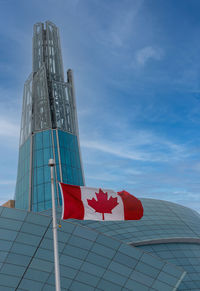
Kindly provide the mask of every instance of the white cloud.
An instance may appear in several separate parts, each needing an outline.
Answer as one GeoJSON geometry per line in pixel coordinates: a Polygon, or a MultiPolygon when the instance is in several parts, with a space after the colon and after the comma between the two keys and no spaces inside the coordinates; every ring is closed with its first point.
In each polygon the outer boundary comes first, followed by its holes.
{"type": "Polygon", "coordinates": [[[17,180],[0,180],[0,185],[15,185],[16,181],[17,180]]]}
{"type": "MultiPolygon", "coordinates": [[[[126,135],[124,132],[124,137],[120,136],[118,138],[115,142],[101,138],[95,138],[91,141],[91,137],[81,140],[81,146],[90,149],[110,154],[118,157],[137,161],[150,162],[169,162],[173,160],[181,160],[186,157],[190,156],[190,152],[188,148],[181,144],[176,144],[171,141],[165,139],[147,132],[144,136],[139,134],[135,132],[131,134],[127,132],[126,135]],[[134,138],[130,137],[134,134],[134,138]]],[[[112,139],[115,137],[111,137],[112,139]]]]}
{"type": "Polygon", "coordinates": [[[18,124],[16,124],[13,122],[7,119],[1,118],[0,119],[0,137],[6,137],[19,138],[19,130],[20,128],[18,124]]]}
{"type": "Polygon", "coordinates": [[[137,51],[135,55],[136,61],[138,65],[144,66],[150,58],[151,59],[156,60],[158,61],[162,59],[164,55],[164,53],[163,49],[159,48],[160,47],[147,46],[137,51]]]}
{"type": "Polygon", "coordinates": [[[122,149],[123,148],[119,146],[121,145],[114,144],[110,144],[106,142],[105,143],[101,141],[88,141],[90,140],[84,141],[85,140],[81,141],[81,146],[92,149],[97,150],[111,154],[119,157],[126,158],[134,160],[138,160],[143,161],[147,160],[147,157],[144,156],[144,154],[135,152],[128,152],[122,149]]]}

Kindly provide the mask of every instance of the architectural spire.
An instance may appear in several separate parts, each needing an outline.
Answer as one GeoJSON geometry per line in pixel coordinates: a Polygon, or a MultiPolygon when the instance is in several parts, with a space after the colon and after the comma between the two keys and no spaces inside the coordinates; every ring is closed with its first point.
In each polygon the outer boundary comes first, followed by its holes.
{"type": "MultiPolygon", "coordinates": [[[[24,86],[24,90],[20,137],[20,143],[17,182],[15,196],[16,204],[16,208],[22,208],[36,211],[40,211],[51,207],[50,190],[50,178],[46,171],[48,171],[48,159],[53,155],[56,162],[55,172],[56,181],[62,181],[70,184],[79,185],[84,185],[84,180],[80,154],[77,118],[72,71],[68,69],[67,76],[67,82],[64,81],[63,65],[59,33],[58,28],[48,20],[45,24],[41,23],[34,24],[33,43],[33,63],[32,72],[24,86]]],[[[61,203],[59,190],[55,182],[57,194],[57,204],[61,203]]]]}

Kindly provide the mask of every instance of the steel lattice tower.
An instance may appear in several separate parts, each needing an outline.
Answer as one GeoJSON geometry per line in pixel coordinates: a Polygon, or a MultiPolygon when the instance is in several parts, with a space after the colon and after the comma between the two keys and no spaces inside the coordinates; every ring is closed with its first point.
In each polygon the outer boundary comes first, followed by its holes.
{"type": "Polygon", "coordinates": [[[32,72],[24,86],[20,139],[18,169],[15,196],[15,207],[25,209],[32,211],[41,211],[45,209],[51,208],[50,173],[48,166],[48,159],[52,157],[56,160],[55,175],[55,188],[57,195],[57,205],[61,204],[61,199],[57,183],[60,181],[66,183],[77,185],[84,185],[84,176],[82,167],[78,132],[78,128],[76,106],[74,90],[73,75],[70,69],[67,72],[67,82],[64,81],[64,75],[60,41],[58,29],[53,23],[47,21],[45,24],[41,23],[34,24],[33,43],[33,57],[32,72]]]}

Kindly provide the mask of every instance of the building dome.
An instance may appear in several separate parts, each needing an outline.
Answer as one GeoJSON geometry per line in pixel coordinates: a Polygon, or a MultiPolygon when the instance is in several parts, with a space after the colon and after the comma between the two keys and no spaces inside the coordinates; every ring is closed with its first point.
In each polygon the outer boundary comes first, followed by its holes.
{"type": "MultiPolygon", "coordinates": [[[[135,290],[199,290],[200,266],[200,216],[193,210],[176,204],[164,201],[151,199],[141,199],[144,207],[144,216],[140,221],[108,222],[84,221],[73,220],[62,221],[61,226],[58,230],[59,249],[61,276],[61,290],[135,290]]],[[[0,228],[1,242],[0,247],[1,255],[0,290],[54,290],[54,266],[53,262],[52,219],[50,210],[39,213],[35,213],[22,210],[0,207],[0,228]]],[[[56,210],[59,218],[60,207],[56,210]]]]}

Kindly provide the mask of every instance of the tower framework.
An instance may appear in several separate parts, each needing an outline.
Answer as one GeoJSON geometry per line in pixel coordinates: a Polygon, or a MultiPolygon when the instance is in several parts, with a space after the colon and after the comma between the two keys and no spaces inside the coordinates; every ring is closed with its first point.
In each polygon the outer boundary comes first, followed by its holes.
{"type": "Polygon", "coordinates": [[[57,27],[50,21],[44,23],[38,23],[34,25],[33,42],[33,55],[32,72],[29,77],[24,86],[20,139],[18,168],[17,179],[15,194],[15,207],[32,211],[41,211],[45,209],[51,208],[51,197],[50,174],[48,166],[48,159],[53,157],[56,162],[55,173],[55,189],[57,197],[56,202],[58,206],[62,203],[57,181],[77,185],[84,185],[84,176],[82,166],[79,139],[75,96],[74,89],[73,74],[71,68],[67,72],[67,82],[64,81],[64,75],[59,32],[57,27]]]}

